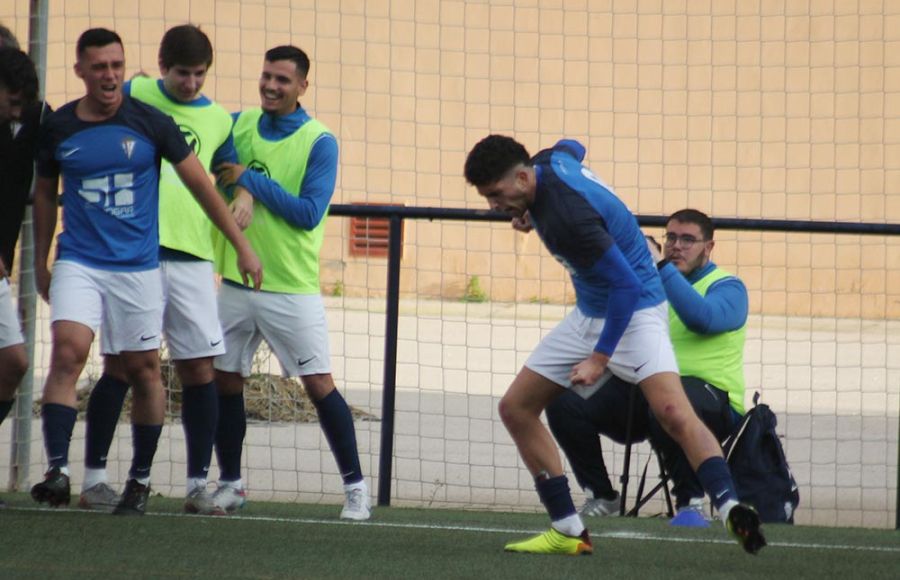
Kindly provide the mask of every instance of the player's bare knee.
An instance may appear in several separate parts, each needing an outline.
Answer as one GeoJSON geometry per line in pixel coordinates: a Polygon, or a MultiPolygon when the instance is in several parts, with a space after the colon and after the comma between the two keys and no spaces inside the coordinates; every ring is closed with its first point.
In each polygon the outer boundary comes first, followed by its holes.
{"type": "Polygon", "coordinates": [[[182,385],[204,385],[213,381],[215,377],[215,372],[211,356],[197,359],[176,360],[174,364],[179,380],[182,385]]]}
{"type": "Polygon", "coordinates": [[[129,383],[135,388],[136,392],[154,388],[155,385],[160,383],[160,372],[159,361],[156,351],[148,351],[148,353],[123,353],[122,357],[123,367],[129,383]]]}
{"type": "Polygon", "coordinates": [[[16,345],[0,350],[0,367],[6,375],[18,382],[24,375],[28,369],[29,361],[25,348],[21,345],[16,345]]]}
{"type": "Polygon", "coordinates": [[[62,342],[54,344],[51,357],[51,371],[53,374],[77,378],[86,363],[88,352],[81,349],[69,342],[62,342]]]}
{"type": "Polygon", "coordinates": [[[238,395],[243,392],[244,384],[244,379],[239,373],[216,370],[214,374],[217,392],[221,396],[229,396],[238,395]]]}
{"type": "Polygon", "coordinates": [[[673,404],[665,404],[660,409],[654,410],[654,415],[659,423],[668,435],[678,442],[683,440],[688,430],[689,424],[689,415],[673,404]]]}
{"type": "Polygon", "coordinates": [[[498,404],[498,412],[502,421],[508,428],[512,428],[522,423],[524,416],[524,410],[513,400],[508,397],[503,397],[498,404]]]}
{"type": "Polygon", "coordinates": [[[301,377],[301,381],[310,398],[314,401],[318,401],[323,399],[329,395],[334,391],[336,387],[334,383],[332,375],[328,374],[319,374],[315,375],[309,375],[301,377]]]}
{"type": "Polygon", "coordinates": [[[127,375],[120,356],[116,355],[105,355],[103,361],[103,373],[123,382],[127,381],[127,375]]]}
{"type": "Polygon", "coordinates": [[[8,400],[12,398],[28,368],[28,358],[24,349],[19,345],[0,350],[0,401],[8,400]]]}

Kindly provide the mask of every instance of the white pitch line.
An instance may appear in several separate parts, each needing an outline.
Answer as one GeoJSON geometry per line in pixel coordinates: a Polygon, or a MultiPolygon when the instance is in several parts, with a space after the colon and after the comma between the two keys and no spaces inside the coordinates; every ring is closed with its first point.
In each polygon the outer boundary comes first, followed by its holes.
{"type": "MultiPolygon", "coordinates": [[[[217,516],[205,516],[169,513],[151,513],[146,513],[145,517],[154,517],[192,519],[204,518],[219,521],[245,521],[313,525],[356,526],[388,528],[508,534],[537,534],[546,530],[434,524],[425,524],[371,521],[363,522],[355,522],[339,520],[327,520],[308,518],[289,518],[269,516],[253,516],[241,515],[229,517],[217,516]]],[[[684,538],[638,532],[617,531],[613,532],[590,533],[592,538],[687,543],[733,545],[735,540],[721,539],[684,538]]],[[[900,547],[876,546],[859,546],[836,544],[822,544],[787,542],[771,542],[768,547],[822,550],[834,550],[870,552],[900,553],[900,547]]],[[[70,508],[10,507],[9,511],[64,512],[105,514],[70,508]]]]}

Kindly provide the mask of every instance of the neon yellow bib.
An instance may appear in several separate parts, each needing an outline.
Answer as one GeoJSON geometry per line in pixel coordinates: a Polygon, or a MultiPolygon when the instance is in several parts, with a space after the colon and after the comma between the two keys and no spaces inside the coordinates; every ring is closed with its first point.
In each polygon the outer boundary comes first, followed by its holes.
{"type": "MultiPolygon", "coordinates": [[[[159,187],[159,230],[161,246],[190,254],[212,262],[214,255],[211,233],[214,228],[202,208],[180,179],[171,164],[163,158],[161,163],[159,187]]],[[[177,103],[163,93],[155,79],[138,77],[131,80],[131,96],[143,102],[152,105],[172,117],[204,167],[209,171],[214,153],[227,139],[231,131],[232,118],[222,106],[211,102],[205,105],[197,105],[177,103]]]]}
{"type": "MultiPolygon", "coordinates": [[[[264,269],[262,289],[266,291],[296,294],[316,294],[320,292],[319,277],[319,252],[324,239],[325,225],[324,217],[313,230],[305,230],[292,225],[260,203],[255,203],[252,223],[244,232],[261,261],[264,269]]],[[[312,146],[321,135],[330,131],[321,123],[311,118],[290,136],[278,141],[267,141],[260,136],[257,127],[263,111],[257,108],[242,112],[235,123],[233,133],[240,163],[251,171],[256,170],[264,173],[280,184],[285,191],[298,195],[304,178],[312,146]]],[[[236,266],[236,252],[218,231],[215,236],[216,267],[225,279],[241,283],[241,278],[236,266]]]]}
{"type": "MultiPolygon", "coordinates": [[[[739,329],[712,335],[706,335],[695,333],[687,328],[670,305],[669,312],[670,334],[681,375],[697,377],[719,388],[728,392],[730,403],[733,409],[742,414],[744,413],[744,401],[745,385],[743,361],[743,355],[746,331],[746,324],[739,329]]],[[[704,297],[713,283],[733,275],[725,271],[717,268],[692,285],[704,297]]]]}

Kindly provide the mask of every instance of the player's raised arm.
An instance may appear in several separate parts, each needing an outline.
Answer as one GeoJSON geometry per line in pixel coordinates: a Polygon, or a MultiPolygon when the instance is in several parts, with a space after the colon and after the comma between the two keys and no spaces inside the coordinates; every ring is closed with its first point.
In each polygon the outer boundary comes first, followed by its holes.
{"type": "Polygon", "coordinates": [[[223,200],[216,191],[214,187],[196,156],[192,153],[174,167],[180,178],[190,190],[215,226],[222,231],[225,236],[237,251],[238,259],[238,268],[246,285],[252,277],[254,289],[260,289],[262,281],[262,266],[258,258],[223,200]]]}

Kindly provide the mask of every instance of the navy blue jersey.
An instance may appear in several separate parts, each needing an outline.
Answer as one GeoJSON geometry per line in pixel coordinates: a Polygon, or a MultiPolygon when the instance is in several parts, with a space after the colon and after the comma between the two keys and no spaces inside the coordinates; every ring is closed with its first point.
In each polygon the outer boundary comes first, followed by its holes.
{"type": "Polygon", "coordinates": [[[47,118],[41,128],[37,157],[37,172],[40,177],[55,178],[62,174],[63,231],[58,238],[58,257],[105,270],[138,271],[158,266],[158,188],[160,160],[163,156],[175,166],[190,154],[190,148],[172,119],[153,107],[123,95],[123,102],[114,116],[101,122],[82,122],[75,113],[77,101],[70,102],[47,118]]]}
{"type": "Polygon", "coordinates": [[[612,354],[635,310],[656,306],[665,300],[664,290],[656,268],[636,219],[630,211],[597,176],[581,164],[584,154],[584,148],[575,141],[563,140],[551,149],[543,150],[532,159],[537,179],[535,199],[529,211],[535,229],[552,255],[569,271],[575,291],[577,307],[587,316],[607,319],[595,351],[612,354]]]}

